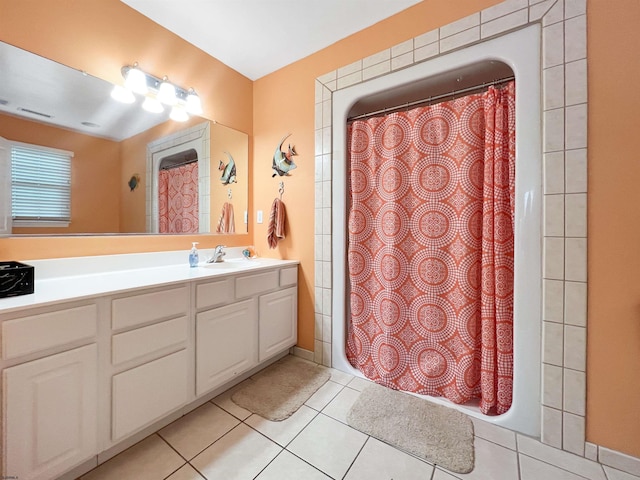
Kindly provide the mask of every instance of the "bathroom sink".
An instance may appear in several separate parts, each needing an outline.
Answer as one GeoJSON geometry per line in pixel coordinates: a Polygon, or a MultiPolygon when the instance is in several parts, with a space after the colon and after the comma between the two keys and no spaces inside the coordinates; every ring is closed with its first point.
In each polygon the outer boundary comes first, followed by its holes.
{"type": "Polygon", "coordinates": [[[259,260],[240,258],[234,258],[232,259],[228,259],[218,263],[204,263],[200,265],[207,268],[226,270],[233,269],[241,269],[245,268],[258,266],[261,262],[259,260]]]}
{"type": "Polygon", "coordinates": [[[236,269],[241,268],[240,264],[236,262],[231,262],[223,261],[225,262],[213,263],[203,263],[199,265],[202,267],[214,269],[219,269],[223,270],[228,269],[236,269]]]}

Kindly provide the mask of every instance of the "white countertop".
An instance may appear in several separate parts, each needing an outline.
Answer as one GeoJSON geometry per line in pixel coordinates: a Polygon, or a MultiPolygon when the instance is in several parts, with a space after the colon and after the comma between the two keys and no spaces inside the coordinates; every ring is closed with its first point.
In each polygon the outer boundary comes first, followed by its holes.
{"type": "MultiPolygon", "coordinates": [[[[290,265],[297,265],[299,261],[262,258],[246,259],[233,255],[228,255],[228,260],[220,264],[208,264],[202,261],[197,268],[188,266],[188,251],[185,252],[165,252],[146,254],[113,255],[97,257],[80,257],[69,259],[37,260],[23,262],[35,266],[35,292],[31,294],[4,298],[0,298],[0,314],[30,307],[44,306],[67,301],[78,300],[126,291],[225,276],[270,269],[290,265]],[[180,265],[175,263],[176,259],[181,259],[180,265]],[[74,276],[74,270],[82,271],[74,276]],[[54,271],[60,272],[57,277],[54,271]]],[[[201,260],[208,257],[200,255],[201,260]]]]}

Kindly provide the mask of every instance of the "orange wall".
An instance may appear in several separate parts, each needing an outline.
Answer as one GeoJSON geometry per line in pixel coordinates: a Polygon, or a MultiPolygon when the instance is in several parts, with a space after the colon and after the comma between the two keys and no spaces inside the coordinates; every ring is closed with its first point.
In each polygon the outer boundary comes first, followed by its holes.
{"type": "Polygon", "coordinates": [[[612,2],[589,0],[588,5],[588,73],[589,90],[588,159],[588,279],[587,422],[587,436],[589,441],[640,457],[640,296],[640,227],[638,223],[638,212],[640,208],[640,164],[635,140],[640,122],[640,90],[633,84],[640,76],[640,62],[636,59],[640,47],[640,3],[635,0],[619,0],[612,2]]]}
{"type": "Polygon", "coordinates": [[[119,231],[120,177],[120,153],[118,143],[7,115],[0,115],[0,136],[10,140],[66,150],[74,152],[71,175],[71,186],[73,194],[71,198],[71,222],[69,227],[34,228],[14,227],[13,234],[66,234],[90,232],[103,233],[119,231]]]}
{"type": "Polygon", "coordinates": [[[285,184],[284,202],[287,208],[288,231],[286,239],[280,242],[276,251],[269,251],[266,243],[267,223],[255,226],[254,244],[261,255],[301,259],[299,291],[299,347],[314,350],[314,196],[315,182],[314,109],[315,79],[321,75],[497,3],[499,0],[488,0],[469,2],[452,2],[445,0],[426,0],[419,4],[319,52],[258,80],[254,84],[254,197],[254,209],[261,209],[267,214],[278,191],[278,182],[283,180],[285,184]],[[294,159],[298,167],[289,177],[271,178],[271,159],[280,139],[289,131],[293,135],[286,141],[294,144],[299,155],[294,159]]]}
{"type": "MultiPolygon", "coordinates": [[[[495,0],[477,0],[473,2],[451,2],[447,0],[427,0],[398,15],[253,83],[174,37],[166,34],[116,0],[69,0],[55,10],[47,0],[0,0],[0,39],[81,69],[108,80],[119,81],[119,66],[137,60],[150,71],[193,86],[202,95],[208,116],[253,136],[253,202],[249,209],[268,211],[277,191],[279,178],[271,178],[271,157],[279,139],[288,132],[299,153],[293,175],[284,179],[289,233],[274,252],[266,245],[266,224],[255,225],[255,214],[249,226],[260,255],[301,259],[299,345],[313,350],[314,120],[314,80],[317,76],[499,2],[495,0]],[[83,41],[98,36],[96,41],[83,41]]],[[[636,406],[640,404],[640,310],[635,294],[640,283],[640,231],[635,222],[640,196],[640,166],[636,161],[635,126],[640,124],[639,94],[631,83],[640,73],[634,54],[640,47],[640,35],[636,32],[640,19],[640,7],[635,0],[608,2],[588,0],[589,130],[589,245],[588,249],[589,299],[587,440],[640,457],[640,424],[636,406]]],[[[82,255],[183,248],[192,237],[140,237],[117,238],[0,239],[0,258],[26,258],[82,255]]],[[[227,241],[224,237],[212,237],[211,244],[216,240],[227,241]]]]}
{"type": "MultiPolygon", "coordinates": [[[[206,117],[251,135],[253,127],[252,108],[253,102],[252,81],[159,26],[118,0],[68,0],[57,2],[46,0],[0,0],[0,40],[112,82],[122,84],[120,70],[123,65],[138,61],[145,70],[159,76],[167,75],[178,84],[187,87],[194,87],[201,97],[206,117]]],[[[30,259],[144,251],[188,249],[192,240],[201,242],[200,248],[209,248],[221,242],[231,246],[251,244],[252,236],[248,235],[224,236],[121,236],[69,238],[63,239],[53,238],[21,237],[0,239],[0,259],[30,259]]],[[[122,187],[120,178],[116,189],[119,193],[122,187]]]]}

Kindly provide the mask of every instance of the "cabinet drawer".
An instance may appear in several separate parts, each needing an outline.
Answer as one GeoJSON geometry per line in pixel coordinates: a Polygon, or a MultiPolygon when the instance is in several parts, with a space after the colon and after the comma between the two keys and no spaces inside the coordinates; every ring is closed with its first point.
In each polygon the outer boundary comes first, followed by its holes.
{"type": "Polygon", "coordinates": [[[188,330],[187,317],[186,316],[140,328],[113,336],[112,345],[112,364],[117,365],[152,353],[173,346],[178,346],[187,341],[188,330]]]}
{"type": "Polygon", "coordinates": [[[297,266],[290,268],[285,268],[280,270],[280,287],[284,287],[297,285],[297,275],[298,271],[297,266]]]}
{"type": "Polygon", "coordinates": [[[276,270],[239,277],[235,279],[235,291],[237,299],[248,297],[277,288],[279,284],[279,271],[276,270]]]}
{"type": "Polygon", "coordinates": [[[167,414],[185,404],[187,400],[187,374],[188,358],[185,349],[175,353],[135,368],[114,376],[112,380],[112,440],[116,441],[162,418],[167,414]]]}
{"type": "Polygon", "coordinates": [[[197,309],[201,309],[218,306],[231,301],[234,297],[234,285],[232,277],[225,279],[197,285],[196,290],[196,305],[197,309]]]}
{"type": "Polygon", "coordinates": [[[138,325],[157,320],[166,319],[179,316],[186,315],[188,310],[189,300],[188,288],[186,286],[167,290],[159,291],[116,299],[112,301],[112,327],[114,330],[138,325]]]}
{"type": "Polygon", "coordinates": [[[67,309],[9,320],[2,323],[2,359],[9,359],[63,345],[76,341],[95,337],[97,329],[97,305],[86,305],[67,309]]]}

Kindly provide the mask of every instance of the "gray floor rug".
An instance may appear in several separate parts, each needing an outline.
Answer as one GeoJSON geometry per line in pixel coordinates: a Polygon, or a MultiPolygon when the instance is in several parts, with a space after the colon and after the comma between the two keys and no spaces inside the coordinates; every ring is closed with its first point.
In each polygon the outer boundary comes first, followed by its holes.
{"type": "Polygon", "coordinates": [[[231,397],[236,404],[271,421],[280,421],[286,419],[302,406],[306,400],[322,386],[330,377],[330,373],[327,368],[294,356],[289,355],[256,374],[245,382],[231,397]]]}
{"type": "Polygon", "coordinates": [[[435,404],[408,394],[390,389],[373,383],[363,390],[349,412],[347,418],[349,425],[385,442],[456,473],[468,473],[474,468],[474,446],[473,425],[469,417],[456,410],[435,404]]]}

